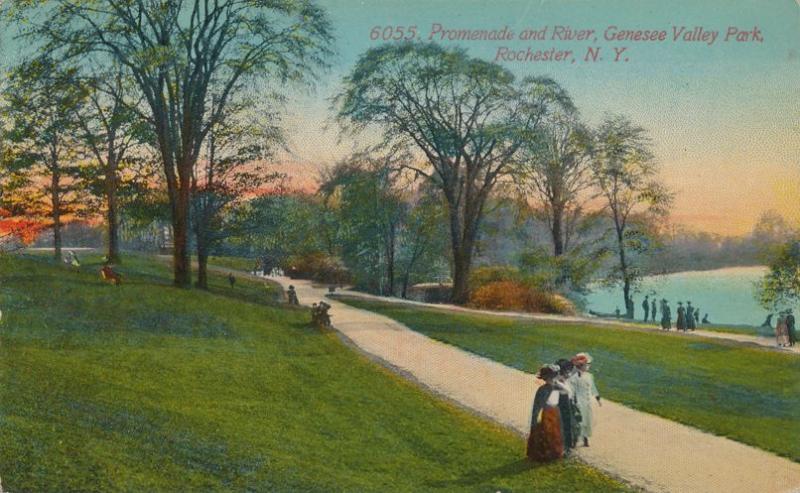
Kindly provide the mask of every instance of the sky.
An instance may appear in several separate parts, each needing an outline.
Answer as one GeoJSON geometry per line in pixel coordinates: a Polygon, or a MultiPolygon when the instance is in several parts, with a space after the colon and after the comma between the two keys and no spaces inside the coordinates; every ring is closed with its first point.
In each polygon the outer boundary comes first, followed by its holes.
{"type": "Polygon", "coordinates": [[[611,1],[428,0],[382,1],[320,0],[333,21],[336,39],[330,70],[318,76],[314,89],[293,93],[286,121],[292,151],[286,170],[313,177],[319,169],[348,154],[358,142],[342,137],[331,120],[330,99],[340,88],[341,79],[364,51],[383,42],[369,39],[373,27],[417,25],[418,39],[427,40],[435,23],[446,29],[507,29],[515,32],[515,40],[439,41],[446,46],[462,46],[473,56],[495,61],[500,46],[516,50],[573,50],[577,62],[546,62],[498,61],[518,76],[549,75],[569,91],[587,123],[596,124],[608,113],[622,113],[648,129],[661,170],[660,179],[677,193],[672,215],[675,224],[694,230],[733,235],[749,233],[761,213],[772,208],[796,224],[800,222],[800,34],[800,7],[795,0],[721,1],[611,1]],[[607,27],[616,25],[618,30],[665,30],[667,40],[658,42],[604,40],[607,27]],[[586,41],[552,39],[555,25],[596,32],[586,41]],[[714,41],[683,41],[683,35],[696,29],[718,32],[714,41]],[[587,46],[600,47],[603,61],[583,63],[587,46]],[[524,30],[540,31],[546,27],[545,40],[518,40],[524,30]],[[686,26],[678,42],[673,40],[674,30],[686,26]],[[627,48],[615,63],[614,48],[627,48]],[[730,27],[739,30],[724,41],[730,27]]]}
{"type": "MultiPolygon", "coordinates": [[[[797,0],[503,0],[316,0],[327,10],[334,28],[336,54],[330,60],[330,69],[315,75],[313,88],[290,89],[284,124],[291,151],[275,167],[311,183],[323,169],[370,140],[369,134],[357,139],[341,136],[332,118],[331,99],[341,88],[341,81],[363,52],[385,41],[369,39],[373,28],[417,26],[418,39],[427,40],[435,23],[444,29],[507,30],[516,33],[513,40],[438,41],[445,46],[462,46],[473,56],[494,61],[501,46],[514,50],[571,50],[575,54],[564,61],[497,61],[518,76],[551,76],[569,92],[587,123],[597,125],[607,113],[624,114],[648,130],[661,171],[659,178],[676,193],[671,220],[680,227],[728,235],[748,234],[762,212],[773,209],[800,226],[800,5],[797,0]],[[621,30],[667,31],[665,41],[606,41],[604,32],[612,25],[621,30]],[[596,31],[586,41],[553,39],[555,27],[596,31]],[[718,31],[714,41],[684,41],[682,35],[697,28],[703,33],[718,31]],[[730,27],[746,33],[755,29],[758,36],[742,41],[724,39],[730,27]],[[524,30],[539,32],[546,27],[544,40],[519,40],[524,30]],[[583,62],[589,46],[601,48],[598,62],[583,62]],[[614,48],[627,48],[615,63],[614,48]],[[673,41],[674,32],[684,27],[679,40],[673,41]]],[[[16,47],[7,32],[2,34],[3,58],[8,59],[16,47]]]]}

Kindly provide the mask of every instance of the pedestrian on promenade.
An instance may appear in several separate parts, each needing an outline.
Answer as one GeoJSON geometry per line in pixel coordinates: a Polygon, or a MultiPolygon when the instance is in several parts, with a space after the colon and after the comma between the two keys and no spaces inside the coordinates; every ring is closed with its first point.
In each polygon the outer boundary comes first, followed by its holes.
{"type": "Polygon", "coordinates": [[[592,426],[593,418],[592,401],[596,400],[597,404],[601,406],[601,400],[593,376],[589,371],[592,363],[592,357],[587,353],[578,353],[571,359],[577,371],[573,377],[573,386],[575,390],[576,404],[581,418],[579,430],[579,436],[582,440],[585,447],[589,447],[589,439],[592,434],[592,426]]]}
{"type": "Polygon", "coordinates": [[[691,301],[687,301],[686,316],[686,329],[694,331],[696,327],[695,322],[695,310],[691,303],[691,301]]]}
{"type": "Polygon", "coordinates": [[[649,319],[650,308],[649,297],[650,296],[646,295],[642,303],[642,307],[644,312],[644,317],[643,319],[646,323],[649,319]]]}
{"type": "Polygon", "coordinates": [[[655,295],[654,297],[651,304],[651,310],[652,322],[654,323],[656,322],[657,308],[656,300],[655,295]]]}
{"type": "Polygon", "coordinates": [[[662,311],[661,325],[662,329],[669,331],[671,327],[671,310],[666,299],[662,299],[662,308],[661,313],[662,311]]]}
{"type": "Polygon", "coordinates": [[[563,435],[559,402],[560,393],[555,384],[555,380],[559,373],[560,368],[556,365],[544,365],[538,372],[536,376],[546,382],[537,389],[533,402],[530,431],[527,443],[526,455],[531,460],[537,462],[547,462],[562,458],[564,453],[563,442],[563,435]]]}
{"type": "Polygon", "coordinates": [[[789,344],[790,346],[794,346],[797,340],[796,329],[796,323],[795,318],[793,314],[792,309],[787,310],[786,318],[787,330],[788,328],[789,344]]]}

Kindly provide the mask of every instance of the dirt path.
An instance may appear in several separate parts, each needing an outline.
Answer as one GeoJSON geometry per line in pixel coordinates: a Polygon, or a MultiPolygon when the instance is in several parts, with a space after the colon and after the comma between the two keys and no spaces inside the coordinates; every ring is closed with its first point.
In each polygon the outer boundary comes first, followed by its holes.
{"type": "Polygon", "coordinates": [[[776,347],[775,338],[771,338],[742,334],[704,330],[700,329],[695,331],[679,332],[674,329],[666,332],[653,325],[641,323],[576,316],[570,316],[526,313],[522,312],[503,312],[474,309],[450,304],[432,304],[398,298],[383,297],[352,291],[342,291],[338,293],[349,296],[384,302],[407,304],[434,309],[476,314],[497,316],[527,320],[579,323],[585,323],[597,326],[611,326],[651,332],[672,334],[677,337],[703,337],[727,340],[764,347],[778,351],[796,354],[800,354],[800,346],[789,348],[776,347]]]}
{"type": "MultiPolygon", "coordinates": [[[[596,429],[591,447],[578,449],[578,456],[590,464],[652,492],[686,492],[763,493],[800,491],[800,464],[748,446],[652,415],[633,410],[605,400],[603,406],[596,409],[596,429]]],[[[536,385],[532,375],[428,338],[384,316],[353,308],[332,299],[332,318],[335,328],[362,350],[436,392],[525,435],[528,431],[531,404],[536,385]]],[[[311,286],[309,282],[276,278],[285,288],[290,284],[295,285],[301,303],[309,305],[324,298],[327,290],[311,286]]]]}

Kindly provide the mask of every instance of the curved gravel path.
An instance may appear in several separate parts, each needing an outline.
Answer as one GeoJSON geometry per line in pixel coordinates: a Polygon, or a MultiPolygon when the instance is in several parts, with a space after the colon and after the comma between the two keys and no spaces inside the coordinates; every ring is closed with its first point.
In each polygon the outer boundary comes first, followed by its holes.
{"type": "MultiPolygon", "coordinates": [[[[603,406],[595,409],[596,428],[591,447],[578,449],[578,456],[590,464],[652,492],[678,492],[763,493],[800,491],[800,464],[740,443],[604,400],[603,406]]],[[[536,385],[532,375],[431,339],[383,316],[330,300],[332,320],[335,328],[361,350],[436,392],[525,435],[528,431],[531,404],[536,385]]],[[[301,303],[309,305],[326,297],[327,289],[312,286],[309,282],[272,277],[285,287],[295,285],[301,303]]]]}

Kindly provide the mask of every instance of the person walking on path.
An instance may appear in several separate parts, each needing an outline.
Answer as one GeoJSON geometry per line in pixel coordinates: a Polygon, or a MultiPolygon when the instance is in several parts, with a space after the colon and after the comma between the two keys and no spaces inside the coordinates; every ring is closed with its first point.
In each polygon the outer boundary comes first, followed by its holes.
{"type": "Polygon", "coordinates": [[[593,416],[592,401],[596,400],[598,405],[602,405],[599,393],[596,387],[593,376],[589,371],[592,361],[592,357],[587,353],[578,353],[571,359],[577,371],[573,379],[573,383],[575,391],[576,404],[581,417],[579,432],[579,436],[582,440],[585,447],[589,447],[589,439],[592,434],[592,426],[593,416]]]}
{"type": "Polygon", "coordinates": [[[654,297],[651,304],[651,310],[652,322],[656,324],[657,306],[656,301],[655,297],[654,297]]]}
{"type": "Polygon", "coordinates": [[[687,301],[686,316],[686,328],[693,331],[696,329],[695,318],[695,309],[691,306],[691,301],[687,301]]]}
{"type": "Polygon", "coordinates": [[[288,303],[291,305],[299,305],[299,302],[296,291],[293,285],[289,285],[287,292],[288,303]]]}
{"type": "Polygon", "coordinates": [[[661,308],[662,313],[661,324],[662,329],[669,331],[671,327],[671,310],[666,299],[662,299],[662,310],[661,308]]]}
{"type": "Polygon", "coordinates": [[[792,309],[788,309],[786,317],[787,330],[788,328],[789,344],[790,346],[794,346],[797,340],[795,323],[796,324],[795,318],[793,314],[792,309]]]}
{"type": "Polygon", "coordinates": [[[644,317],[643,319],[646,323],[649,319],[650,305],[649,301],[649,297],[650,296],[646,295],[642,303],[642,307],[644,312],[644,317]]]}
{"type": "Polygon", "coordinates": [[[786,317],[786,312],[781,311],[779,314],[776,325],[775,330],[776,342],[779,347],[787,347],[790,343],[789,334],[786,317]]]}
{"type": "Polygon", "coordinates": [[[536,376],[545,382],[535,393],[532,409],[530,432],[527,443],[526,455],[531,460],[537,462],[547,462],[562,458],[564,453],[563,442],[563,433],[560,413],[558,403],[560,394],[555,384],[555,380],[559,373],[560,368],[555,365],[545,365],[538,372],[536,376]]]}
{"type": "Polygon", "coordinates": [[[559,374],[556,378],[555,383],[559,391],[559,400],[558,404],[562,422],[562,437],[564,454],[567,455],[576,447],[578,436],[577,437],[579,422],[578,413],[575,401],[575,397],[572,379],[574,371],[574,365],[570,360],[560,359],[555,363],[559,368],[559,374]]]}
{"type": "Polygon", "coordinates": [[[687,327],[686,322],[686,310],[683,306],[683,303],[679,301],[677,311],[676,330],[686,332],[687,327]]]}

